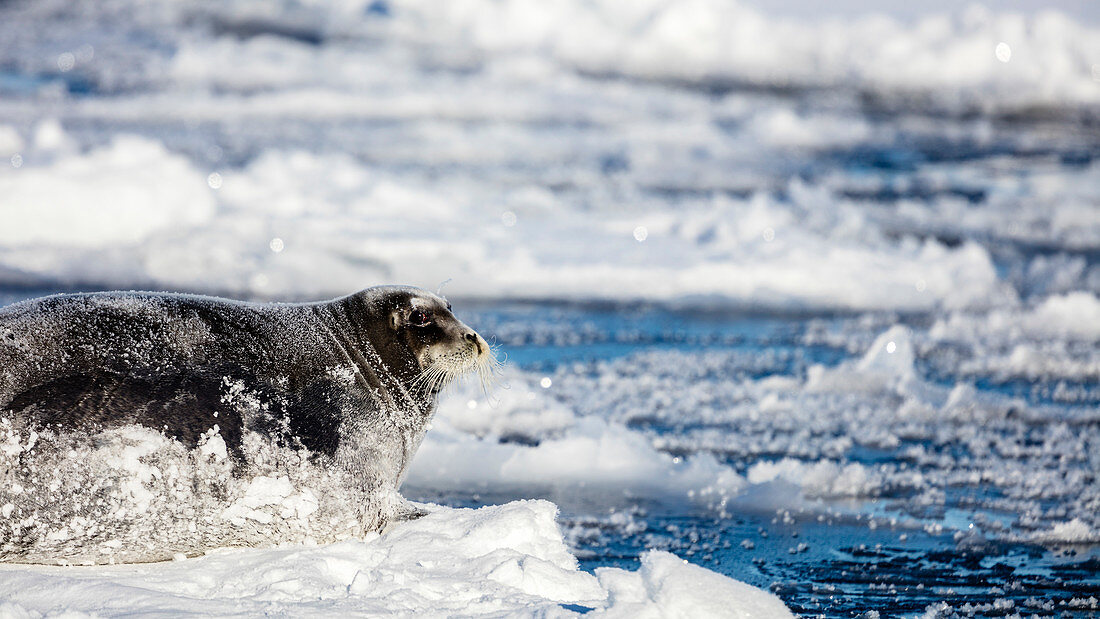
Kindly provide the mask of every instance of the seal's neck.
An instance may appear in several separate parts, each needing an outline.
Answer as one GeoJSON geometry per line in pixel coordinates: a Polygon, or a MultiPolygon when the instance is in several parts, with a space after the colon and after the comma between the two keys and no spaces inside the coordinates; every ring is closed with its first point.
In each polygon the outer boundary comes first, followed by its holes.
{"type": "MultiPolygon", "coordinates": [[[[380,412],[404,426],[408,425],[421,426],[427,424],[435,409],[435,393],[423,393],[411,390],[412,378],[406,376],[409,360],[385,358],[372,340],[384,334],[364,328],[364,324],[379,324],[377,319],[363,321],[362,314],[367,308],[348,306],[349,298],[318,307],[319,320],[330,335],[335,354],[356,369],[356,382],[379,406],[380,412]]],[[[383,349],[386,342],[381,342],[383,349]]]]}

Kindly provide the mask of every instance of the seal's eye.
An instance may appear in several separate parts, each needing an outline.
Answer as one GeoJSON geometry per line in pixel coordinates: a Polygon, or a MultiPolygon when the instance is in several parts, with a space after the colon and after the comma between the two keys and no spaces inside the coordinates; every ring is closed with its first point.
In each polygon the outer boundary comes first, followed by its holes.
{"type": "Polygon", "coordinates": [[[409,324],[412,326],[428,326],[431,322],[431,314],[421,310],[415,310],[409,314],[409,324]]]}

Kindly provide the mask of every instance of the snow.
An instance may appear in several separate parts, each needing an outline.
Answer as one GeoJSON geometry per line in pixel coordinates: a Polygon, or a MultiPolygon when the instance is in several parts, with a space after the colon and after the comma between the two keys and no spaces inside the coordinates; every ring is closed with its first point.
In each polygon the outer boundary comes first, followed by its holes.
{"type": "Polygon", "coordinates": [[[650,552],[643,559],[641,568],[635,573],[612,568],[599,568],[596,572],[600,582],[608,591],[611,605],[605,612],[608,617],[727,617],[741,619],[756,617],[783,617],[794,616],[772,595],[760,595],[760,591],[742,583],[721,577],[713,572],[696,567],[668,553],[650,552]],[[692,600],[685,605],[684,599],[692,600]]]}
{"type": "Polygon", "coordinates": [[[1054,524],[1050,530],[1036,533],[1034,537],[1036,541],[1051,543],[1076,543],[1080,544],[1100,542],[1100,532],[1092,528],[1078,517],[1068,521],[1054,524]]]}
{"type": "MultiPolygon", "coordinates": [[[[700,518],[778,510],[894,509],[934,529],[977,514],[982,536],[1015,543],[1095,544],[1098,532],[1095,435],[1100,356],[1100,167],[1090,123],[1099,100],[1100,24],[1081,3],[1012,2],[987,9],[948,3],[773,3],[718,0],[565,1],[500,0],[177,3],[109,0],[93,3],[0,3],[0,297],[13,290],[156,288],[285,301],[326,298],[394,281],[445,290],[458,308],[476,300],[612,304],[626,321],[635,302],[683,311],[652,330],[578,324],[550,311],[529,327],[498,321],[501,345],[547,346],[554,363],[510,367],[488,397],[469,384],[448,393],[411,469],[407,488],[450,500],[472,494],[549,497],[606,528],[637,534],[660,519],[625,509],[652,502],[700,518]],[[756,313],[788,318],[778,333],[691,338],[703,315],[736,321],[756,313]],[[556,359],[593,343],[596,359],[556,359]]],[[[437,509],[429,518],[376,538],[358,539],[352,527],[310,528],[324,514],[347,524],[353,502],[304,470],[275,465],[209,510],[261,543],[277,538],[296,547],[221,551],[175,563],[87,570],[5,567],[5,590],[22,591],[0,614],[123,613],[122,594],[149,612],[335,614],[454,604],[454,613],[569,615],[573,603],[610,614],[669,615],[719,602],[726,616],[758,595],[662,553],[647,554],[636,572],[602,568],[589,576],[547,545],[562,536],[520,503],[472,511],[437,509]],[[479,528],[481,520],[536,533],[500,544],[479,528]],[[447,557],[476,565],[469,577],[440,563],[447,557]],[[498,554],[483,563],[460,539],[498,554]],[[50,591],[73,590],[54,606],[50,591]]],[[[132,479],[118,506],[170,513],[156,489],[188,481],[202,466],[149,459],[158,437],[130,435],[111,449],[132,479]]],[[[225,441],[211,433],[195,456],[214,468],[226,459],[225,441]]],[[[45,476],[61,496],[83,497],[86,476],[45,476]]],[[[0,444],[7,458],[29,447],[25,436],[0,444]]],[[[20,496],[9,486],[0,515],[14,514],[20,496]]],[[[70,540],[89,523],[66,518],[70,540]]],[[[192,505],[186,493],[170,495],[172,506],[192,505]]]]}
{"type": "MultiPolygon", "coordinates": [[[[941,352],[941,344],[925,327],[879,324],[865,317],[842,322],[852,330],[837,340],[853,347],[853,355],[835,364],[810,363],[786,352],[784,340],[773,340],[760,350],[649,350],[606,361],[569,365],[552,374],[555,400],[570,405],[578,417],[594,416],[607,420],[608,427],[643,434],[656,449],[685,456],[670,469],[705,463],[710,454],[720,455],[724,467],[701,476],[711,483],[694,482],[697,488],[721,487],[722,475],[736,472],[726,462],[743,463],[741,478],[712,504],[727,512],[738,513],[783,509],[810,514],[836,509],[836,501],[850,498],[882,502],[895,495],[897,510],[923,513],[924,506],[942,504],[946,488],[961,488],[978,496],[992,487],[1006,496],[988,505],[1021,515],[1011,528],[994,528],[982,533],[1004,539],[1028,539],[1064,520],[1078,519],[1092,530],[1097,526],[1095,486],[1087,481],[1092,460],[1091,434],[1074,430],[1095,420],[1095,408],[1086,401],[1073,406],[1072,390],[1064,393],[1068,406],[1028,403],[1021,397],[977,387],[964,374],[945,384],[927,376],[921,364],[957,363],[967,369],[971,361],[957,359],[958,345],[941,352]],[[886,460],[853,461],[852,452],[895,454],[886,460]],[[677,427],[676,433],[645,430],[649,427],[677,427]]],[[[581,423],[545,431],[533,429],[527,435],[542,441],[530,451],[581,434],[581,423]]],[[[599,496],[612,505],[623,506],[612,491],[599,496]]],[[[499,467],[485,466],[484,478],[497,479],[499,467]]],[[[1065,375],[1052,371],[1046,380],[1062,380],[1065,375]]],[[[1095,360],[1094,347],[1082,353],[1095,360]]],[[[512,444],[492,448],[521,449],[512,444]]]]}
{"type": "MultiPolygon", "coordinates": [[[[0,216],[21,222],[0,230],[0,275],[21,285],[149,287],[278,299],[332,297],[374,284],[401,281],[432,289],[447,279],[452,297],[636,301],[791,310],[895,311],[982,310],[1015,303],[1020,292],[1000,277],[989,245],[956,237],[1089,249],[1099,237],[1096,161],[1068,167],[994,162],[936,163],[936,156],[961,148],[1089,151],[1082,134],[1012,129],[965,119],[975,108],[1026,115],[1041,109],[1060,119],[1099,99],[1089,60],[1098,54],[1096,28],[1054,11],[1020,14],[973,9],[904,22],[882,15],[808,21],[722,0],[635,3],[490,1],[371,3],[349,0],[335,3],[226,3],[190,8],[172,3],[100,3],[88,9],[103,18],[92,32],[74,15],[26,6],[0,26],[13,45],[0,51],[0,63],[34,78],[0,102],[0,152],[21,164],[0,166],[0,216]],[[931,161],[912,171],[904,159],[882,174],[847,173],[844,162],[863,153],[886,160],[915,142],[931,161]],[[886,106],[918,106],[896,124],[875,122],[849,94],[854,88],[886,106]],[[878,206],[859,196],[899,191],[898,202],[878,206]],[[987,197],[977,206],[957,197],[977,186],[987,197]],[[57,74],[57,54],[72,54],[74,68],[57,74]],[[146,36],[116,37],[120,21],[146,36]],[[999,42],[1013,49],[1007,64],[995,56],[999,42]],[[793,89],[790,98],[769,95],[772,88],[793,89]]],[[[1063,293],[1097,280],[1095,270],[1054,257],[1063,293]]]]}
{"type": "Polygon", "coordinates": [[[536,446],[496,442],[495,437],[480,439],[447,430],[438,422],[422,444],[407,480],[408,485],[426,488],[452,488],[465,486],[502,488],[575,487],[579,485],[596,494],[618,494],[624,498],[639,493],[649,496],[671,496],[681,501],[697,497],[703,503],[719,504],[740,491],[746,485],[741,477],[709,456],[703,455],[685,461],[657,451],[644,436],[616,424],[610,424],[598,419],[584,419],[561,438],[543,440],[536,446]]]}
{"type": "MultiPolygon", "coordinates": [[[[0,209],[0,217],[7,221],[18,221],[21,225],[0,227],[0,244],[10,247],[60,246],[83,249],[100,249],[140,241],[166,228],[195,226],[209,221],[214,213],[214,201],[204,186],[202,177],[185,158],[170,153],[158,142],[134,136],[119,136],[110,146],[85,154],[62,153],[47,167],[28,166],[17,175],[0,176],[0,191],[4,196],[0,209]]],[[[40,130],[37,142],[48,142],[53,150],[58,150],[59,135],[43,137],[40,130]]]]}
{"type": "Polygon", "coordinates": [[[913,366],[915,355],[908,328],[897,324],[877,337],[858,362],[854,364],[848,363],[832,368],[827,368],[819,365],[809,368],[807,386],[810,390],[833,391],[868,391],[872,392],[897,389],[912,381],[915,376],[913,366]]]}
{"type": "Polygon", "coordinates": [[[318,499],[308,487],[298,492],[287,476],[273,477],[260,476],[251,480],[243,496],[227,508],[221,515],[238,526],[243,526],[246,518],[267,525],[276,518],[305,520],[318,509],[318,499]],[[261,509],[269,506],[274,507],[274,513],[261,509]]]}
{"type": "Polygon", "coordinates": [[[1002,379],[1021,377],[1032,379],[1048,377],[1088,380],[1100,376],[1100,356],[1095,345],[1100,339],[1100,296],[1082,290],[1041,297],[1029,307],[999,308],[975,315],[953,313],[936,321],[928,334],[942,344],[971,346],[983,353],[960,365],[960,371],[972,375],[992,375],[1002,379]]]}
{"type": "Polygon", "coordinates": [[[644,555],[637,571],[601,567],[594,575],[578,570],[555,521],[557,507],[545,501],[519,501],[472,510],[429,506],[430,515],[366,538],[319,546],[283,546],[270,549],[221,549],[199,557],[162,563],[94,568],[0,565],[0,587],[6,592],[2,615],[15,617],[107,615],[123,613],[154,617],[278,614],[320,616],[393,614],[435,616],[577,616],[576,608],[594,609],[588,616],[664,616],[774,618],[793,616],[774,595],[685,562],[667,553],[654,551],[644,555]]]}
{"type": "Polygon", "coordinates": [[[591,416],[578,417],[535,384],[537,379],[514,369],[507,369],[489,403],[473,384],[461,384],[443,398],[432,426],[411,466],[405,485],[424,491],[449,491],[473,488],[490,488],[497,492],[510,489],[578,490],[602,503],[615,505],[637,495],[669,500],[675,504],[719,509],[746,487],[745,479],[707,453],[686,459],[658,451],[647,437],[617,422],[591,416]]]}
{"type": "Polygon", "coordinates": [[[17,154],[24,147],[24,141],[18,130],[14,127],[5,124],[0,126],[0,157],[10,160],[12,156],[17,154]]]}
{"type": "Polygon", "coordinates": [[[1100,296],[1084,291],[1076,291],[1052,295],[1043,299],[1037,306],[1029,310],[994,310],[981,320],[969,320],[964,316],[956,314],[945,320],[940,320],[933,328],[933,336],[943,339],[962,339],[975,336],[970,334],[977,331],[978,337],[993,338],[1025,338],[1030,341],[1055,340],[1093,342],[1100,341],[1100,296]]]}
{"type": "MultiPolygon", "coordinates": [[[[459,0],[443,7],[421,0],[388,4],[385,20],[363,15],[364,1],[355,0],[312,11],[320,36],[376,34],[454,52],[457,63],[479,54],[495,60],[512,56],[529,57],[558,65],[558,69],[692,83],[727,81],[790,87],[808,87],[839,84],[880,89],[950,91],[950,96],[981,95],[1002,105],[1096,101],[1089,59],[1097,56],[1096,30],[1053,10],[1030,16],[975,7],[954,14],[931,14],[908,25],[879,13],[846,20],[824,19],[813,22],[772,15],[742,3],[717,0],[621,2],[570,0],[549,5],[528,0],[459,0]],[[1009,46],[1011,57],[1007,62],[998,57],[999,44],[1009,46]]],[[[216,45],[188,46],[172,62],[173,76],[190,84],[217,85],[248,91],[263,87],[317,85],[371,69],[356,52],[336,56],[331,49],[313,50],[297,41],[289,44],[270,36],[240,41],[225,38],[216,45]],[[311,63],[335,67],[332,72],[316,73],[311,63]]],[[[216,24],[256,16],[247,5],[212,16],[216,24]]]]}
{"type": "Polygon", "coordinates": [[[779,479],[803,487],[805,494],[812,497],[845,497],[872,496],[880,492],[884,482],[879,474],[858,463],[852,463],[842,466],[834,462],[824,461],[813,463],[804,463],[788,458],[775,462],[761,462],[752,466],[747,473],[748,482],[755,484],[762,484],[779,479]]]}
{"type": "Polygon", "coordinates": [[[0,234],[0,262],[31,277],[125,285],[136,280],[171,289],[230,289],[261,295],[334,296],[375,283],[405,281],[431,288],[450,278],[448,293],[458,297],[603,299],[678,302],[706,297],[737,305],[871,309],[982,308],[1006,296],[986,250],[971,244],[951,250],[934,243],[889,246],[876,239],[880,233],[852,206],[841,205],[831,221],[800,223],[801,213],[824,197],[795,183],[793,204],[765,197],[709,200],[687,206],[675,222],[647,208],[626,216],[580,210],[560,198],[531,190],[483,197],[474,185],[422,187],[342,156],[269,151],[241,170],[220,172],[220,189],[210,190],[204,172],[145,138],[120,138],[108,147],[42,164],[28,163],[16,173],[0,176],[0,212],[22,223],[0,234]],[[500,213],[485,206],[503,199],[517,219],[513,227],[501,226],[500,213]],[[638,221],[648,222],[645,244],[632,239],[638,221]],[[563,261],[561,239],[570,239],[577,251],[563,261]],[[283,251],[270,251],[272,237],[281,239],[283,251]],[[913,288],[917,280],[928,282],[924,291],[913,288]]]}

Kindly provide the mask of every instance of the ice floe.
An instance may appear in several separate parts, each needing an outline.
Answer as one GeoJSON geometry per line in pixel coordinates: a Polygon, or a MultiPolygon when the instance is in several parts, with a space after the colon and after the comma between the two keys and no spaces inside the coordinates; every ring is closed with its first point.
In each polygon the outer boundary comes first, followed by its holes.
{"type": "Polygon", "coordinates": [[[775,595],[687,563],[665,552],[646,553],[636,571],[602,567],[593,574],[580,571],[555,522],[556,506],[544,501],[519,501],[475,510],[430,506],[430,515],[380,534],[324,546],[287,546],[270,549],[221,549],[199,557],[162,563],[89,569],[76,567],[0,566],[0,581],[6,593],[0,614],[12,617],[36,617],[60,612],[93,616],[128,613],[167,617],[184,613],[194,616],[277,614],[324,616],[395,614],[486,616],[513,615],[567,617],[583,614],[612,617],[665,616],[772,618],[793,616],[775,595]]]}

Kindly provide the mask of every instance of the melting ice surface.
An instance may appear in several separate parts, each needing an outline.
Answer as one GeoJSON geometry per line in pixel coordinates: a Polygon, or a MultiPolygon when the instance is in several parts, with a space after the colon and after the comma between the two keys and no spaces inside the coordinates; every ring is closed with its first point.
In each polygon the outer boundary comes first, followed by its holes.
{"type": "Polygon", "coordinates": [[[1096,333],[1092,325],[1078,332],[1035,318],[1055,306],[1083,303],[1073,314],[1089,325],[1100,324],[1100,303],[1093,296],[1055,295],[1035,310],[1014,315],[1011,351],[1035,342],[1059,342],[1081,356],[1011,371],[979,343],[1001,328],[995,313],[963,330],[947,327],[955,318],[866,314],[810,317],[670,311],[662,308],[520,307],[489,310],[474,320],[495,333],[521,371],[506,377],[510,387],[492,408],[472,389],[448,399],[414,466],[406,491],[435,501],[445,496],[469,506],[533,492],[561,504],[567,529],[584,565],[630,565],[643,549],[662,548],[778,593],[798,613],[846,616],[874,609],[900,615],[925,612],[986,614],[1092,612],[1098,590],[1098,523],[1096,333]]]}
{"type": "Polygon", "coordinates": [[[617,603],[658,604],[661,590],[684,606],[692,596],[669,584],[706,578],[661,552],[776,593],[793,611],[810,615],[1094,614],[1100,601],[1100,132],[1100,28],[1083,17],[1049,11],[1020,14],[979,9],[902,20],[876,14],[810,21],[720,0],[657,2],[408,2],[259,3],[6,2],[0,9],[0,283],[7,301],[57,289],[152,288],[282,299],[331,297],[383,282],[445,288],[460,315],[509,354],[509,367],[492,405],[471,385],[448,392],[404,492],[449,508],[397,535],[330,547],[230,553],[157,566],[70,571],[5,568],[6,590],[30,592],[4,610],[48,613],[54,600],[33,594],[74,580],[109,597],[140,582],[151,605],[178,590],[257,612],[315,599],[304,611],[378,610],[397,597],[413,612],[441,602],[402,582],[412,564],[400,558],[429,528],[460,542],[416,570],[444,590],[494,596],[546,614],[604,608],[590,598],[618,591],[617,603]],[[470,561],[463,547],[499,544],[498,564],[478,563],[477,582],[454,580],[450,562],[470,561]],[[510,503],[525,498],[550,499],[560,507],[565,546],[593,576],[573,570],[544,503],[510,503]],[[482,525],[526,532],[503,542],[477,528],[482,525]],[[220,590],[221,577],[240,561],[252,567],[220,590]]]}

